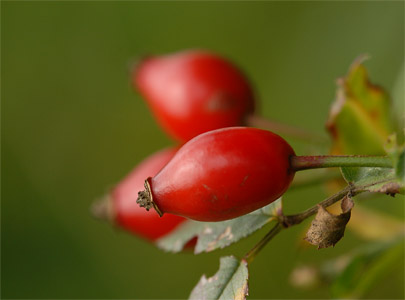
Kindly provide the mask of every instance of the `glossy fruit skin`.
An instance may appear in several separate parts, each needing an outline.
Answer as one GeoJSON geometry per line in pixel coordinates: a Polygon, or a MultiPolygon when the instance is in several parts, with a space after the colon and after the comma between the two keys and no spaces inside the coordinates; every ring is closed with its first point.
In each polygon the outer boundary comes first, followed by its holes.
{"type": "Polygon", "coordinates": [[[186,220],[186,219],[179,216],[168,214],[160,218],[156,213],[148,212],[136,204],[137,192],[143,188],[145,177],[152,176],[159,172],[175,154],[177,150],[176,148],[167,148],[152,155],[147,158],[137,166],[111,191],[110,196],[112,203],[112,208],[114,221],[118,226],[146,239],[154,241],[164,236],[174,230],[178,225],[186,220]]]}
{"type": "Polygon", "coordinates": [[[133,84],[144,97],[161,126],[173,137],[181,142],[185,142],[202,133],[212,130],[227,127],[244,125],[244,118],[254,110],[254,96],[249,83],[240,70],[224,58],[207,51],[199,50],[189,50],[165,56],[148,57],[140,62],[134,70],[132,78],[133,84]]]}
{"type": "Polygon", "coordinates": [[[234,218],[248,213],[267,205],[281,196],[287,189],[294,176],[294,172],[290,168],[290,158],[296,154],[286,141],[274,133],[260,129],[243,127],[233,127],[213,131],[200,135],[187,143],[181,148],[167,165],[155,176],[147,179],[151,189],[153,201],[161,212],[175,214],[199,221],[220,221],[234,218]]]}

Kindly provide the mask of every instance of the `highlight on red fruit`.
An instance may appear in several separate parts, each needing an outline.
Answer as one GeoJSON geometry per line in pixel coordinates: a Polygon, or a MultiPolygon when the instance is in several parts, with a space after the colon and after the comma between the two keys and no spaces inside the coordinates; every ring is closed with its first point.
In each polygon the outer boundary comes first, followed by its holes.
{"type": "Polygon", "coordinates": [[[185,142],[202,133],[216,129],[233,126],[242,126],[247,115],[254,111],[254,96],[249,82],[239,69],[225,58],[210,52],[202,50],[189,50],[168,55],[148,57],[140,61],[133,70],[132,77],[133,86],[142,94],[160,124],[171,136],[180,141],[185,142]]]}
{"type": "Polygon", "coordinates": [[[140,192],[137,202],[147,209],[154,207],[158,214],[170,213],[201,221],[220,221],[234,218],[251,212],[272,202],[281,196],[288,188],[294,176],[294,172],[290,167],[290,158],[296,154],[287,142],[279,136],[271,132],[255,128],[239,127],[232,127],[211,131],[198,136],[185,144],[159,173],[145,181],[145,190],[140,192]]]}
{"type": "Polygon", "coordinates": [[[175,215],[167,214],[163,217],[159,217],[157,214],[149,212],[139,207],[136,202],[139,190],[143,188],[144,180],[146,177],[153,176],[165,166],[175,154],[177,150],[176,148],[167,148],[151,155],[137,166],[117,185],[106,195],[102,201],[95,204],[93,208],[93,213],[100,217],[104,216],[111,222],[121,228],[131,232],[136,235],[152,241],[159,239],[169,233],[181,223],[185,221],[185,218],[175,215]]]}

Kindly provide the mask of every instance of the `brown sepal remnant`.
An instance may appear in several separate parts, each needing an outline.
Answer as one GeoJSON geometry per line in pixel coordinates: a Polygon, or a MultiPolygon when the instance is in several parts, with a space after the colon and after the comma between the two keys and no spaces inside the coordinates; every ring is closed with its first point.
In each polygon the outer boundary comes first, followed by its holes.
{"type": "Polygon", "coordinates": [[[353,208],[354,204],[350,196],[346,196],[341,202],[341,206],[342,212],[340,215],[334,215],[330,213],[323,207],[319,205],[317,214],[314,220],[313,220],[304,240],[305,240],[314,245],[318,246],[318,249],[330,247],[335,245],[344,235],[346,224],[349,222],[351,214],[351,209],[353,208]]]}

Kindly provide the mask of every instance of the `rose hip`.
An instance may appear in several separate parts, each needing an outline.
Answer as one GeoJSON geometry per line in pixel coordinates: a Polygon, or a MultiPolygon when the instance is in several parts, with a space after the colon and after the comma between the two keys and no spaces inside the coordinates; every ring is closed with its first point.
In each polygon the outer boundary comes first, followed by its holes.
{"type": "Polygon", "coordinates": [[[227,127],[244,125],[244,118],[254,110],[254,98],[252,90],[248,81],[238,68],[224,58],[209,52],[200,50],[190,50],[164,56],[148,57],[140,62],[133,71],[132,80],[133,85],[139,90],[150,107],[153,113],[163,128],[172,136],[181,142],[185,142],[202,133],[212,130],[227,127]]]}
{"type": "Polygon", "coordinates": [[[241,216],[264,206],[279,198],[287,189],[294,176],[294,172],[290,167],[290,158],[296,154],[286,141],[279,136],[271,132],[254,128],[240,127],[227,128],[215,130],[198,136],[184,145],[164,168],[156,176],[147,178],[145,182],[145,191],[139,192],[138,203],[143,207],[149,209],[153,206],[159,214],[170,213],[201,221],[221,221],[241,216]]]}
{"type": "Polygon", "coordinates": [[[94,209],[96,215],[107,214],[108,219],[113,223],[124,229],[149,240],[154,241],[164,236],[170,232],[186,219],[175,215],[167,214],[161,218],[156,214],[148,212],[141,208],[136,203],[138,189],[142,189],[145,177],[152,176],[156,174],[175,154],[177,149],[173,148],[169,148],[158,152],[148,157],[130,172],[127,177],[118,184],[102,201],[95,205],[94,209]]]}

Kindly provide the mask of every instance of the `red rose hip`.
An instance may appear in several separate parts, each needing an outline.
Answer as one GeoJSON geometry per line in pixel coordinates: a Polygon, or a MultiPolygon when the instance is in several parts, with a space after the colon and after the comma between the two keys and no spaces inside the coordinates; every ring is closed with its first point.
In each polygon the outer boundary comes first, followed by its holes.
{"type": "Polygon", "coordinates": [[[248,213],[264,206],[279,198],[287,189],[294,176],[294,172],[290,167],[290,158],[296,154],[286,141],[279,136],[271,132],[254,128],[240,127],[233,127],[211,131],[198,136],[184,145],[164,168],[155,176],[145,181],[146,191],[139,192],[138,203],[147,209],[154,207],[159,214],[170,213],[201,221],[220,221],[234,218],[248,213]]]}
{"type": "Polygon", "coordinates": [[[244,118],[254,110],[254,97],[249,83],[240,70],[224,58],[209,52],[200,50],[190,50],[164,56],[149,57],[143,60],[134,68],[132,78],[133,84],[144,97],[161,126],[172,136],[176,139],[183,142],[187,141],[199,134],[212,130],[227,127],[244,125],[244,118]]]}
{"type": "Polygon", "coordinates": [[[138,190],[142,189],[145,177],[152,176],[156,174],[175,154],[177,149],[173,148],[169,148],[158,152],[148,157],[130,172],[127,177],[122,180],[101,202],[95,204],[94,208],[96,215],[107,214],[107,219],[122,228],[149,240],[154,241],[161,237],[165,236],[186,219],[175,215],[167,214],[161,218],[156,214],[146,211],[138,206],[136,202],[138,190]]]}

